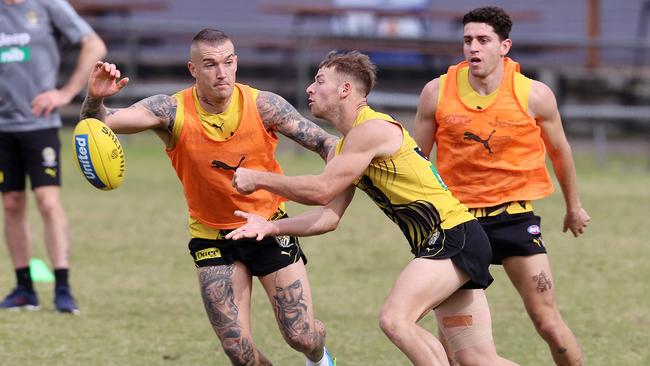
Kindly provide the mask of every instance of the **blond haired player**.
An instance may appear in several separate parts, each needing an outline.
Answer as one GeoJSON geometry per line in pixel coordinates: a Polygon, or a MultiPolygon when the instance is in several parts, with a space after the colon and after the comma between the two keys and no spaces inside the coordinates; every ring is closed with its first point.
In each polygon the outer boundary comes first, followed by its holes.
{"type": "Polygon", "coordinates": [[[400,227],[415,258],[408,263],[397,279],[381,310],[380,327],[395,345],[416,365],[448,365],[447,355],[440,342],[416,322],[433,308],[451,345],[451,351],[463,365],[513,365],[513,363],[498,356],[492,337],[490,313],[484,290],[493,281],[487,269],[491,258],[490,247],[485,234],[467,208],[451,195],[438,175],[434,167],[422,154],[406,130],[390,116],[375,111],[367,105],[366,97],[375,83],[376,67],[367,56],[356,51],[344,54],[330,53],[321,63],[314,82],[307,88],[310,109],[315,116],[327,120],[344,136],[337,146],[336,155],[329,160],[323,172],[318,175],[289,177],[279,174],[239,168],[232,182],[241,193],[268,191],[281,194],[299,203],[323,205],[296,217],[274,221],[249,213],[237,212],[249,222],[227,235],[232,238],[256,238],[260,240],[270,235],[316,235],[335,229],[352,199],[356,188],[365,191],[381,210],[400,227]]]}
{"type": "Polygon", "coordinates": [[[546,165],[547,149],[566,202],[564,231],[569,230],[576,236],[582,234],[590,219],[580,202],[576,186],[576,176],[571,150],[564,133],[555,98],[551,90],[543,83],[527,78],[520,73],[518,64],[506,56],[512,45],[509,35],[512,23],[508,14],[499,7],[473,9],[464,16],[464,62],[449,68],[447,74],[433,80],[426,85],[421,93],[415,124],[414,137],[427,157],[436,143],[437,147],[437,165],[441,175],[454,195],[470,208],[488,234],[493,252],[493,263],[502,265],[519,293],[538,332],[548,344],[553,358],[558,365],[579,365],[582,361],[582,354],[575,337],[563,320],[558,309],[549,261],[541,234],[540,218],[534,215],[531,201],[547,196],[554,190],[546,165]]]}
{"type": "Polygon", "coordinates": [[[246,197],[237,193],[230,183],[235,170],[241,166],[281,172],[274,154],[280,133],[326,158],[337,139],[302,116],[286,101],[278,95],[236,83],[237,57],[233,43],[222,31],[205,28],[195,35],[190,50],[189,71],[196,81],[194,85],[171,96],[157,95],[144,99],[128,108],[120,109],[105,108],[102,100],[119,92],[129,82],[113,64],[98,62],[90,77],[81,117],[97,117],[118,133],[133,133],[145,130],[154,130],[165,144],[167,154],[182,184],[189,210],[190,252],[196,265],[205,310],[226,354],[234,365],[271,365],[270,361],[253,342],[251,330],[251,302],[252,276],[258,277],[268,296],[284,339],[291,347],[305,355],[307,366],[333,366],[333,361],[325,348],[325,329],[323,324],[314,318],[311,292],[305,268],[306,260],[296,237],[282,236],[272,237],[260,244],[254,241],[240,242],[224,239],[227,233],[246,222],[232,213],[236,209],[252,210],[266,218],[274,219],[286,216],[282,197],[266,192],[246,197]]]}

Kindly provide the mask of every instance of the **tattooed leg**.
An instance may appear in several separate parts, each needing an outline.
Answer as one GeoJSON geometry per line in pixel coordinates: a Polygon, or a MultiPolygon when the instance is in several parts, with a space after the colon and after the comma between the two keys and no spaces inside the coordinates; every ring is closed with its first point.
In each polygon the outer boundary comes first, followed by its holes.
{"type": "Polygon", "coordinates": [[[582,351],[574,335],[563,319],[556,302],[555,288],[547,255],[543,253],[531,256],[506,258],[503,262],[504,268],[521,296],[527,311],[537,331],[548,345],[556,365],[582,365],[582,351]]]}
{"type": "Polygon", "coordinates": [[[314,319],[311,298],[311,293],[302,263],[295,263],[261,279],[262,283],[266,290],[272,303],[277,321],[286,342],[294,349],[301,352],[312,361],[319,361],[323,356],[325,341],[325,328],[322,322],[314,319]]]}
{"type": "Polygon", "coordinates": [[[533,281],[535,281],[536,285],[536,290],[539,292],[544,292],[549,290],[552,289],[552,283],[549,276],[542,270],[542,271],[537,275],[532,276],[533,281]]]}
{"type": "MultiPolygon", "coordinates": [[[[214,330],[220,340],[224,350],[234,365],[271,365],[270,361],[255,347],[252,338],[248,319],[244,314],[240,314],[240,306],[245,302],[235,297],[237,290],[234,286],[235,269],[236,265],[225,265],[223,266],[201,267],[198,271],[201,292],[206,312],[214,330]]],[[[246,279],[247,285],[250,289],[250,279],[246,279]]]]}

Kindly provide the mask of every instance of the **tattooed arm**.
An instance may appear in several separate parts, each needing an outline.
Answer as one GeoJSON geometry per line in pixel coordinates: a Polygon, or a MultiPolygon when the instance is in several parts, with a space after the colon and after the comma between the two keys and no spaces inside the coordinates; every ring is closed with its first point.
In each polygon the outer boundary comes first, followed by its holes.
{"type": "Polygon", "coordinates": [[[165,143],[169,143],[172,133],[177,104],[176,98],[165,95],[157,95],[146,98],[127,108],[116,109],[104,107],[103,102],[104,98],[114,95],[127,85],[128,78],[120,79],[121,73],[114,65],[99,61],[95,65],[88,82],[88,91],[81,110],[81,118],[96,118],[104,122],[117,133],[134,133],[153,128],[165,143]]]}
{"type": "Polygon", "coordinates": [[[328,133],[313,122],[304,117],[290,104],[283,98],[276,94],[264,91],[260,91],[256,102],[260,115],[265,126],[269,129],[280,133],[288,137],[304,147],[319,154],[326,161],[330,153],[334,151],[338,138],[328,133]]]}
{"type": "Polygon", "coordinates": [[[137,102],[128,108],[108,108],[104,106],[101,99],[91,97],[87,95],[83,103],[81,114],[81,118],[96,118],[102,120],[116,133],[128,134],[135,133],[145,130],[150,129],[154,130],[161,137],[165,143],[168,143],[172,133],[177,104],[176,98],[165,95],[157,95],[149,97],[137,102]]]}

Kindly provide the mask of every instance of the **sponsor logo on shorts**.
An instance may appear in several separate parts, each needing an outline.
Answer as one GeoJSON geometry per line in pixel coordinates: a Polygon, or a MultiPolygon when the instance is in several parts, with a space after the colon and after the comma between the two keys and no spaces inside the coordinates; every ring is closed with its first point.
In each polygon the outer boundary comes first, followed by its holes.
{"type": "Polygon", "coordinates": [[[57,170],[54,168],[45,168],[43,172],[53,178],[55,178],[57,174],[57,170]]]}
{"type": "Polygon", "coordinates": [[[541,234],[541,231],[539,226],[537,225],[532,225],[527,228],[528,233],[532,235],[537,235],[541,234]]]}
{"type": "Polygon", "coordinates": [[[275,237],[276,240],[280,248],[287,248],[291,246],[292,246],[292,244],[290,240],[290,236],[284,235],[283,236],[279,236],[275,237]]]}
{"type": "Polygon", "coordinates": [[[42,164],[45,167],[55,167],[58,165],[56,159],[56,152],[54,148],[48,146],[43,149],[41,153],[43,159],[42,164]]]}
{"type": "Polygon", "coordinates": [[[195,254],[195,261],[199,261],[203,260],[216,258],[220,258],[221,256],[220,250],[217,248],[208,248],[197,251],[195,254]]]}
{"type": "Polygon", "coordinates": [[[440,231],[435,231],[437,232],[434,232],[430,239],[429,238],[428,245],[432,245],[436,242],[440,235],[440,231]]]}
{"type": "Polygon", "coordinates": [[[4,172],[2,171],[0,171],[0,184],[4,182],[4,172]]]}

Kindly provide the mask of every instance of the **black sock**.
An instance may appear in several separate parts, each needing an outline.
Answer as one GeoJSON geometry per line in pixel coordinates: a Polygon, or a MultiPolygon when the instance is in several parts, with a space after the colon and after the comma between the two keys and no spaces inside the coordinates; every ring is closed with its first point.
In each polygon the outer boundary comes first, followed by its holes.
{"type": "Polygon", "coordinates": [[[69,286],[68,281],[68,275],[69,269],[65,268],[61,269],[56,269],[54,270],[55,280],[55,287],[64,286],[69,286]]]}
{"type": "Polygon", "coordinates": [[[30,268],[28,267],[24,267],[22,268],[18,268],[15,270],[17,281],[17,285],[30,291],[33,291],[33,284],[32,279],[30,273],[30,268]]]}

